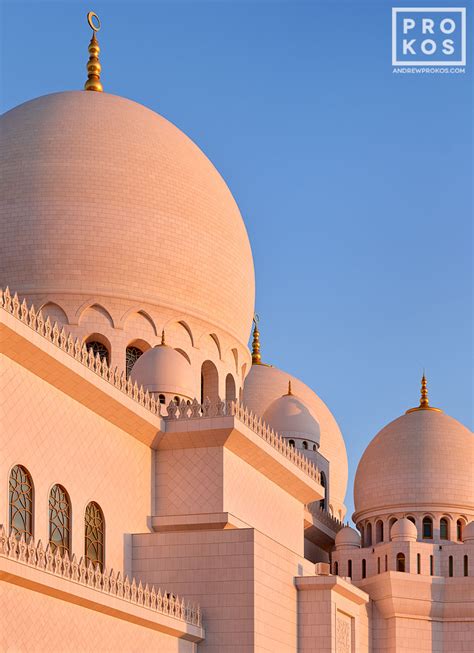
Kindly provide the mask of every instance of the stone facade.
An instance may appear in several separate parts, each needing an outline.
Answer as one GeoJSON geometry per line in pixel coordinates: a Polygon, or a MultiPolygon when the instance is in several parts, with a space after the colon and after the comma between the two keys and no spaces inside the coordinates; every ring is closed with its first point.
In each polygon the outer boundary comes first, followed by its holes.
{"type": "Polygon", "coordinates": [[[165,653],[369,653],[465,652],[474,650],[474,466],[472,436],[458,421],[422,407],[389,425],[374,439],[362,458],[355,487],[357,531],[343,525],[348,465],[344,441],[336,420],[322,400],[300,380],[262,362],[247,346],[254,304],[254,266],[245,226],[229,189],[205,155],[170,122],[133,102],[104,93],[57,93],[23,104],[2,117],[2,200],[0,254],[0,408],[0,574],[0,649],[7,651],[159,651],[165,653]],[[90,185],[90,160],[97,176],[90,185]]]}

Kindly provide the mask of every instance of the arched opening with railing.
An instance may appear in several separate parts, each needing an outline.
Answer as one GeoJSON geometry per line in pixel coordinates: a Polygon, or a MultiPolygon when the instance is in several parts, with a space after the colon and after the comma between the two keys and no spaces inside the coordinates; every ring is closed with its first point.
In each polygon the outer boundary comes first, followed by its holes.
{"type": "Polygon", "coordinates": [[[218,399],[219,387],[218,373],[217,368],[213,362],[207,359],[202,365],[201,370],[201,401],[202,403],[208,398],[211,402],[215,402],[218,399]]]}
{"type": "Polygon", "coordinates": [[[236,399],[236,386],[235,381],[233,376],[229,373],[226,377],[226,401],[235,401],[236,399]]]}

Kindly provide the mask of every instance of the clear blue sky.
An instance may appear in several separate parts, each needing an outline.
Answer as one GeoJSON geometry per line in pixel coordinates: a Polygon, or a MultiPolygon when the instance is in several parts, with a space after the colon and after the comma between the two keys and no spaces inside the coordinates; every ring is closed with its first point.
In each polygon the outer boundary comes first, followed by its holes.
{"type": "MultiPolygon", "coordinates": [[[[134,99],[163,114],[196,141],[225,177],[240,207],[250,236],[256,266],[257,298],[264,360],[295,374],[309,384],[330,406],[345,436],[351,466],[347,502],[352,513],[352,482],[357,463],[366,445],[381,427],[417,403],[422,366],[426,366],[432,403],[470,426],[472,405],[472,229],[472,62],[470,46],[466,75],[393,75],[391,65],[391,6],[398,3],[378,0],[371,2],[270,2],[29,2],[2,2],[2,111],[41,94],[83,87],[90,33],[85,21],[86,10],[94,9],[102,19],[100,39],[104,89],[134,99]]],[[[415,6],[445,6],[450,3],[416,1],[415,6]]]]}

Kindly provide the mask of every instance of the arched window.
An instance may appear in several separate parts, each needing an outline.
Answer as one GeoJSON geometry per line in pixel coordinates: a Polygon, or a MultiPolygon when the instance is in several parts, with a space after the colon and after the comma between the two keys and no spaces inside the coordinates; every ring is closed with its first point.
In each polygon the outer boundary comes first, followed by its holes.
{"type": "Polygon", "coordinates": [[[463,562],[463,572],[465,577],[469,576],[468,575],[468,556],[466,555],[464,555],[463,562]]]}
{"type": "Polygon", "coordinates": [[[418,553],[417,556],[417,574],[421,574],[421,554],[418,553]]]}
{"type": "Polygon", "coordinates": [[[352,579],[352,560],[348,560],[348,577],[352,579]]]}
{"type": "Polygon", "coordinates": [[[396,565],[397,571],[401,572],[405,572],[406,571],[405,566],[405,554],[401,552],[397,554],[396,561],[396,565]]]}
{"type": "Polygon", "coordinates": [[[458,541],[462,541],[463,527],[463,521],[460,519],[458,519],[456,523],[457,539],[458,541]]]}
{"type": "Polygon", "coordinates": [[[391,542],[391,530],[393,526],[397,521],[397,518],[394,518],[394,517],[389,520],[389,531],[388,536],[389,534],[389,539],[391,542]]]}
{"type": "Polygon", "coordinates": [[[97,563],[102,571],[104,562],[105,536],[105,524],[103,514],[99,505],[95,502],[91,502],[86,506],[85,517],[85,555],[87,563],[92,562],[95,566],[97,563]]]}
{"type": "Polygon", "coordinates": [[[308,445],[307,441],[303,441],[302,445],[304,450],[308,450],[308,445]]]}
{"type": "Polygon", "coordinates": [[[423,535],[423,539],[432,539],[433,537],[433,521],[431,517],[427,516],[425,516],[422,523],[423,525],[423,529],[422,533],[423,535]]]}
{"type": "Polygon", "coordinates": [[[228,373],[226,377],[226,401],[235,401],[236,397],[236,388],[235,381],[232,375],[233,374],[228,373]]]}
{"type": "Polygon", "coordinates": [[[180,402],[180,397],[178,396],[174,396],[173,401],[174,399],[175,404],[179,406],[180,402]]]}
{"type": "Polygon", "coordinates": [[[336,562],[338,561],[334,562],[334,575],[338,575],[338,562],[336,562]]]}
{"type": "Polygon", "coordinates": [[[317,447],[316,444],[313,444],[312,448],[313,452],[316,452],[317,451],[317,447]]]}
{"type": "Polygon", "coordinates": [[[414,517],[412,516],[408,516],[407,519],[413,523],[415,525],[416,525],[416,521],[414,517]]]}
{"type": "Polygon", "coordinates": [[[160,404],[164,404],[166,403],[166,399],[164,394],[159,394],[159,402],[160,404]]]}
{"type": "Polygon", "coordinates": [[[362,525],[358,525],[358,528],[360,532],[361,545],[363,546],[365,540],[364,539],[365,535],[364,526],[362,525]]]}
{"type": "Polygon", "coordinates": [[[440,520],[440,539],[447,540],[449,539],[449,528],[448,521],[445,517],[440,520]]]}
{"type": "Polygon", "coordinates": [[[201,384],[202,396],[201,398],[202,404],[207,397],[211,402],[215,402],[217,400],[219,392],[218,373],[217,368],[214,363],[207,359],[202,365],[201,370],[201,384]]]}
{"type": "Polygon", "coordinates": [[[380,574],[381,572],[381,560],[379,556],[377,559],[377,573],[380,574]]]}
{"type": "Polygon", "coordinates": [[[383,520],[378,520],[376,524],[376,543],[378,543],[383,542],[384,536],[383,520]]]}
{"type": "Polygon", "coordinates": [[[91,348],[95,357],[98,353],[102,360],[105,359],[108,365],[110,361],[110,356],[109,351],[106,345],[101,342],[97,340],[92,336],[86,340],[86,346],[88,350],[91,348]]]}
{"type": "Polygon", "coordinates": [[[126,378],[128,378],[135,363],[140,357],[144,352],[139,347],[135,346],[128,346],[126,349],[126,378]]]}
{"type": "Polygon", "coordinates": [[[366,577],[366,559],[363,559],[362,562],[362,578],[365,579],[366,577]]]}
{"type": "Polygon", "coordinates": [[[326,510],[327,508],[327,488],[326,477],[325,473],[321,470],[320,477],[321,481],[321,485],[325,490],[325,495],[323,499],[321,499],[319,504],[322,509],[326,510]]]}
{"type": "Polygon", "coordinates": [[[366,527],[366,546],[371,546],[372,544],[372,524],[369,522],[366,527]]]}
{"type": "Polygon", "coordinates": [[[69,496],[65,488],[60,485],[54,485],[50,491],[49,502],[49,540],[53,553],[58,547],[62,556],[70,550],[71,514],[71,506],[69,496]]]}
{"type": "Polygon", "coordinates": [[[34,490],[31,476],[27,469],[21,465],[15,465],[11,471],[9,479],[9,518],[10,530],[16,535],[19,540],[23,533],[27,541],[33,534],[33,506],[34,490]]]}
{"type": "Polygon", "coordinates": [[[448,564],[449,570],[448,568],[449,577],[453,577],[453,570],[454,572],[453,566],[454,568],[453,561],[453,556],[449,556],[448,560],[448,564]]]}
{"type": "Polygon", "coordinates": [[[389,556],[385,555],[385,571],[389,570],[388,569],[388,557],[389,556]]]}
{"type": "Polygon", "coordinates": [[[430,555],[430,575],[433,576],[434,574],[434,559],[433,555],[430,555]]]}
{"type": "Polygon", "coordinates": [[[291,438],[288,442],[289,446],[294,448],[295,446],[295,441],[292,439],[291,438]]]}

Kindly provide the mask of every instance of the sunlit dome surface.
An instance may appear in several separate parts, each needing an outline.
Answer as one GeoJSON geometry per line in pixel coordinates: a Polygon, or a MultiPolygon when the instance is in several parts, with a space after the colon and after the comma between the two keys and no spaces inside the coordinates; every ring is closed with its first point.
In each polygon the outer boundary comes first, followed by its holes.
{"type": "Polygon", "coordinates": [[[16,107],[1,117],[1,209],[0,282],[23,294],[63,293],[108,296],[167,307],[195,316],[224,329],[246,346],[254,307],[254,266],[248,236],[238,208],[227,186],[211,162],[189,138],[166,119],[141,105],[124,98],[105,93],[74,91],[44,96],[16,107]]]}

